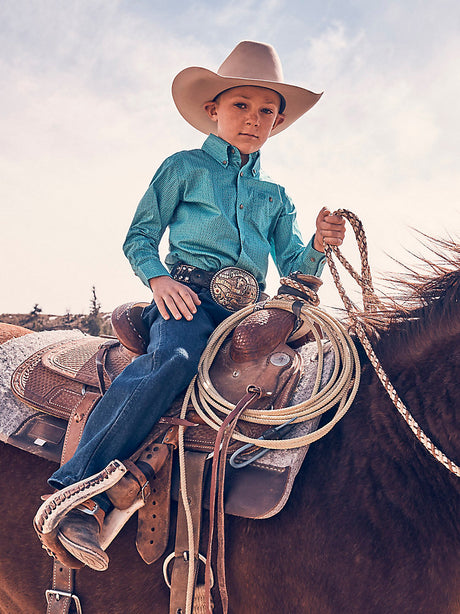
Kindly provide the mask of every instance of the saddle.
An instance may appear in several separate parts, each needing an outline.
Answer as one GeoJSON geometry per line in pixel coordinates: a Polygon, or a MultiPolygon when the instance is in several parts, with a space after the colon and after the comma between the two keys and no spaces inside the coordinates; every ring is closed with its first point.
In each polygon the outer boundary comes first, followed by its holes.
{"type": "MultiPolygon", "coordinates": [[[[142,322],[141,313],[147,303],[128,303],[115,309],[112,315],[112,324],[117,337],[111,338],[84,336],[80,338],[56,342],[34,353],[15,369],[11,379],[11,388],[16,397],[32,409],[32,413],[8,438],[8,443],[52,461],[59,462],[65,449],[76,447],[89,414],[118,374],[137,356],[145,352],[149,336],[142,322]]],[[[229,402],[237,403],[246,391],[247,382],[263,381],[266,389],[276,393],[276,406],[280,407],[287,404],[300,376],[300,367],[297,352],[284,343],[293,327],[295,318],[293,314],[276,310],[261,311],[255,313],[236,328],[231,339],[225,342],[211,370],[211,376],[215,386],[229,402]],[[278,364],[281,356],[284,364],[278,364]]],[[[291,453],[268,452],[266,458],[249,463],[242,470],[229,465],[226,488],[226,513],[251,518],[265,518],[279,512],[285,504],[293,482],[293,475],[298,469],[291,453]],[[285,455],[285,464],[276,458],[285,455]]],[[[191,405],[187,414],[187,428],[185,432],[185,448],[190,451],[212,453],[216,433],[199,418],[191,405]]],[[[146,443],[161,442],[176,447],[178,417],[183,398],[177,400],[154,428],[146,443]]],[[[255,438],[261,437],[268,427],[249,423],[242,423],[236,427],[240,433],[255,438]]],[[[171,469],[171,488],[173,499],[178,497],[178,468],[176,462],[171,469]]],[[[228,449],[229,456],[235,453],[242,444],[234,439],[228,449]]],[[[204,505],[208,505],[209,477],[205,489],[204,505]]],[[[240,461],[246,461],[252,450],[240,455],[240,461]]],[[[264,401],[260,401],[253,406],[259,407],[264,401]]],[[[133,456],[139,458],[142,449],[133,456]]],[[[302,459],[306,451],[300,450],[302,459]]]]}
{"type": "MultiPolygon", "coordinates": [[[[111,315],[116,338],[85,337],[46,346],[25,360],[13,373],[11,386],[15,396],[32,409],[33,413],[8,439],[9,443],[54,461],[69,457],[76,447],[89,414],[114,379],[130,362],[147,349],[148,337],[141,316],[146,303],[129,303],[118,308],[111,315]]],[[[148,564],[156,560],[163,554],[169,536],[169,508],[171,498],[180,501],[180,479],[177,461],[173,462],[179,425],[186,425],[185,444],[188,477],[193,476],[192,491],[200,493],[193,513],[200,523],[200,506],[210,507],[210,472],[205,469],[214,453],[215,431],[205,424],[189,404],[185,420],[177,417],[183,402],[179,399],[160,420],[143,446],[125,463],[140,485],[143,480],[136,475],[146,468],[155,475],[155,488],[144,493],[145,479],[141,497],[115,508],[101,541],[106,547],[134,511],[138,511],[138,536],[136,542],[139,553],[148,564]],[[155,521],[146,510],[150,503],[156,504],[155,521]],[[151,539],[154,532],[157,540],[151,539]]],[[[220,350],[210,372],[213,385],[232,403],[236,403],[245,393],[249,383],[256,381],[263,385],[263,392],[249,404],[249,408],[260,408],[269,403],[272,408],[282,407],[289,403],[301,374],[302,356],[286,343],[297,323],[295,314],[275,309],[262,310],[253,313],[240,324],[220,350]]],[[[227,457],[239,455],[238,464],[223,463],[227,467],[224,485],[225,512],[248,518],[267,518],[277,513],[284,507],[308,447],[288,452],[270,451],[261,459],[250,448],[233,439],[225,450],[227,457]]],[[[240,433],[254,439],[266,437],[267,426],[245,422],[235,426],[240,433]]],[[[294,427],[295,436],[316,430],[318,418],[294,427]]],[[[189,547],[177,526],[176,547],[189,547]]],[[[176,556],[173,574],[185,574],[176,556]]],[[[179,518],[185,514],[179,504],[179,518]]],[[[116,484],[113,502],[117,505],[116,484]]],[[[175,578],[174,585],[185,584],[175,578]]],[[[315,359],[310,350],[309,363],[315,359]]],[[[327,382],[327,373],[323,369],[323,377],[327,382]]]]}

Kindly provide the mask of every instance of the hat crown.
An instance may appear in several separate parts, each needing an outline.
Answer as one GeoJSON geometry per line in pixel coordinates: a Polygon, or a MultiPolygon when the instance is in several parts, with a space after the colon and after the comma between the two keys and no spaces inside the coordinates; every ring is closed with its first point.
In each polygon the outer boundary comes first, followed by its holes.
{"type": "Polygon", "coordinates": [[[277,53],[273,47],[267,44],[253,41],[241,41],[234,49],[218,69],[217,74],[221,76],[262,80],[282,83],[284,79],[281,62],[277,53]]]}

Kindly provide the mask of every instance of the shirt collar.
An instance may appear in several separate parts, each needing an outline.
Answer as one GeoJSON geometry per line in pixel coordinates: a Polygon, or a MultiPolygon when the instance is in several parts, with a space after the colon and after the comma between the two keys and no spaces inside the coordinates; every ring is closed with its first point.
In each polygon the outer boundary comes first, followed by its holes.
{"type": "MultiPolygon", "coordinates": [[[[241,158],[238,149],[216,135],[210,134],[203,144],[202,149],[203,150],[214,158],[219,164],[225,168],[228,168],[234,162],[239,168],[241,164],[241,158]]],[[[260,172],[260,151],[255,152],[250,154],[248,163],[244,167],[249,170],[254,177],[258,177],[260,172]]]]}

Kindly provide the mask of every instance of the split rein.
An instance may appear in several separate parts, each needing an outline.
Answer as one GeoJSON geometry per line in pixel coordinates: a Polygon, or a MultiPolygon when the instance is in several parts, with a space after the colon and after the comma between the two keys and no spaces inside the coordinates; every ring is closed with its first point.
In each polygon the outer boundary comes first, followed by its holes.
{"type": "Polygon", "coordinates": [[[390,381],[374,351],[364,327],[360,321],[358,312],[347,295],[342,284],[333,259],[333,253],[361,288],[362,292],[364,311],[369,313],[376,310],[381,302],[374,292],[368,259],[367,243],[362,223],[356,215],[346,209],[339,209],[333,214],[344,217],[351,225],[355,234],[361,259],[361,276],[357,273],[341,253],[338,247],[325,244],[325,251],[328,265],[336,286],[346,310],[353,323],[352,327],[360,341],[378,377],[396,408],[416,437],[433,457],[456,476],[460,478],[460,467],[453,462],[440,450],[434,444],[417,423],[401,399],[390,381]]]}

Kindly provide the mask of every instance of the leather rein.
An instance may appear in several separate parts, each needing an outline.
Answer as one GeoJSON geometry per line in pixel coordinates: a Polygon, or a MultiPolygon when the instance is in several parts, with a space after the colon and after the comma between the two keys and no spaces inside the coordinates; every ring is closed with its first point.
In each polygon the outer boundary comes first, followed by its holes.
{"type": "Polygon", "coordinates": [[[346,310],[353,323],[353,329],[360,341],[376,373],[394,405],[415,436],[432,456],[452,473],[460,478],[460,468],[439,449],[423,431],[401,399],[388,377],[374,351],[364,327],[360,321],[358,312],[347,295],[341,281],[333,257],[333,253],[361,288],[362,292],[364,311],[368,313],[375,311],[381,302],[374,292],[368,258],[367,243],[365,233],[361,222],[355,214],[345,209],[339,209],[333,213],[345,218],[352,226],[356,239],[361,259],[361,276],[356,272],[351,265],[341,253],[338,247],[324,244],[327,262],[336,286],[346,310]]]}

